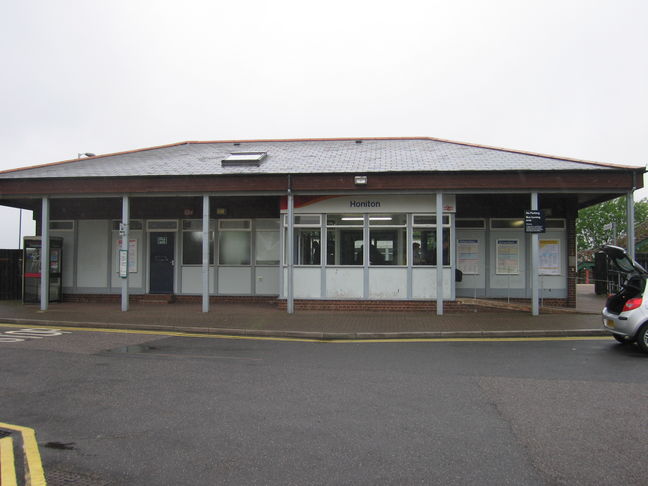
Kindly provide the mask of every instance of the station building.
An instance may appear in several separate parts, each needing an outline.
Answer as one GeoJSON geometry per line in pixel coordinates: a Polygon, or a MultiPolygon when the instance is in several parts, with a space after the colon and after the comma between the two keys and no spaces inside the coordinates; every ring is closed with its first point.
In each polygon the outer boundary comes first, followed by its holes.
{"type": "MultiPolygon", "coordinates": [[[[185,142],[0,172],[0,204],[33,211],[46,253],[52,236],[63,238],[60,272],[63,300],[120,302],[125,311],[130,301],[166,296],[181,301],[201,301],[203,312],[219,301],[274,301],[292,313],[295,309],[432,310],[439,314],[456,309],[461,298],[521,299],[565,306],[575,306],[576,266],[575,223],[578,209],[641,189],[645,168],[584,161],[430,138],[336,139],[185,142]],[[540,210],[544,218],[543,233],[525,233],[526,210],[540,210]]],[[[41,309],[48,306],[50,266],[42,262],[41,309]]],[[[628,205],[628,219],[633,222],[632,205],[628,205]]]]}

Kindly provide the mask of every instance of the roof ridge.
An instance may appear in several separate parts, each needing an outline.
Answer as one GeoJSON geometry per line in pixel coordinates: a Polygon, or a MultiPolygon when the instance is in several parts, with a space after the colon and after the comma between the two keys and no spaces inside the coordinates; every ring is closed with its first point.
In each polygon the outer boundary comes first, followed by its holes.
{"type": "Polygon", "coordinates": [[[551,159],[605,167],[625,169],[642,169],[642,166],[627,165],[599,162],[567,157],[563,157],[534,152],[519,150],[466,142],[462,142],[433,137],[421,136],[408,137],[348,137],[326,138],[304,138],[282,139],[251,139],[199,141],[193,140],[123,151],[97,155],[83,159],[69,159],[61,161],[39,164],[11,169],[1,170],[0,174],[4,174],[83,161],[141,152],[191,144],[220,144],[233,143],[294,142],[319,142],[352,141],[360,140],[367,141],[389,141],[426,140],[485,149],[551,159]]]}

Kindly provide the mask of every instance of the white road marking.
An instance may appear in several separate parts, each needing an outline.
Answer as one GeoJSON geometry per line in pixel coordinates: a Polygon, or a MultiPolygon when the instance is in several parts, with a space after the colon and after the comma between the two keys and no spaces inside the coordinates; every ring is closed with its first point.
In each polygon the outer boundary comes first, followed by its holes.
{"type": "Polygon", "coordinates": [[[34,339],[41,339],[47,337],[54,337],[72,333],[69,331],[64,331],[60,329],[36,328],[23,328],[23,329],[0,332],[0,343],[11,343],[22,342],[34,339]]]}

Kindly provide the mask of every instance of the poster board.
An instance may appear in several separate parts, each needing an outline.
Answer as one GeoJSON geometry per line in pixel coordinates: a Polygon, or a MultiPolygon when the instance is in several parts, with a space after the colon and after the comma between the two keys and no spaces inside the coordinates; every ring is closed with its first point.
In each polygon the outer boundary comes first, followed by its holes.
{"type": "Polygon", "coordinates": [[[539,239],[539,265],[538,270],[540,275],[561,275],[561,247],[559,239],[539,239]]]}
{"type": "Polygon", "coordinates": [[[520,256],[519,239],[496,239],[496,275],[518,275],[520,272],[519,256],[520,256]]]}
{"type": "Polygon", "coordinates": [[[457,268],[465,275],[479,275],[479,257],[480,243],[478,239],[457,239],[457,268]]]}

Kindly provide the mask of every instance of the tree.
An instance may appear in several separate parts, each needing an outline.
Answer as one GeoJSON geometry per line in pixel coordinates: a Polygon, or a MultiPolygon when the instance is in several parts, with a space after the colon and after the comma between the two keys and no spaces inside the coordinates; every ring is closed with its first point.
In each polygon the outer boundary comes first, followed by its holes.
{"type": "MultiPolygon", "coordinates": [[[[580,210],[576,223],[577,247],[579,251],[596,249],[606,243],[614,244],[613,237],[613,230],[604,230],[605,224],[616,223],[617,243],[627,237],[626,197],[624,196],[580,210]]],[[[634,202],[635,220],[635,226],[644,224],[648,219],[648,197],[634,202]]]]}

